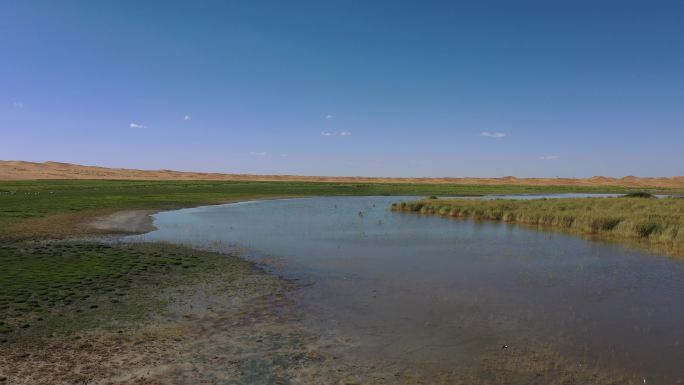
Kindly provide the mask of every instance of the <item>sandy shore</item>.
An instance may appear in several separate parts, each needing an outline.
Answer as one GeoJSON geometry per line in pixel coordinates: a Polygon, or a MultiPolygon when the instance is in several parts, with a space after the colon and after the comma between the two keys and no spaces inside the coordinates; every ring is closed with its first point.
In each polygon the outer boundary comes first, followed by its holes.
{"type": "Polygon", "coordinates": [[[149,210],[127,210],[118,212],[97,218],[87,225],[98,230],[116,233],[144,233],[152,231],[156,229],[153,225],[153,220],[151,216],[157,211],[149,210]]]}

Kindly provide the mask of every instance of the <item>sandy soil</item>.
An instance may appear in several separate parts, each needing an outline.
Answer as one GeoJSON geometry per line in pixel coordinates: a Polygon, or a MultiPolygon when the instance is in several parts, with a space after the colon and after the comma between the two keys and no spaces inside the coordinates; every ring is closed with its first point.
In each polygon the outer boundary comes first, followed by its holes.
{"type": "Polygon", "coordinates": [[[107,179],[130,180],[206,180],[239,181],[300,181],[323,182],[378,183],[423,183],[501,185],[553,185],[576,186],[606,186],[684,188],[684,176],[677,176],[669,178],[661,177],[642,177],[628,176],[621,178],[613,178],[598,176],[583,179],[563,178],[518,178],[510,176],[501,178],[421,178],[345,177],[307,176],[281,175],[257,175],[183,172],[167,170],[144,170],[98,167],[55,162],[38,163],[21,161],[0,161],[0,180],[72,179],[107,179]]]}
{"type": "Polygon", "coordinates": [[[113,213],[103,217],[97,218],[88,225],[94,229],[116,233],[144,233],[152,231],[156,229],[153,225],[153,220],[151,216],[155,211],[149,210],[127,210],[113,213]]]}

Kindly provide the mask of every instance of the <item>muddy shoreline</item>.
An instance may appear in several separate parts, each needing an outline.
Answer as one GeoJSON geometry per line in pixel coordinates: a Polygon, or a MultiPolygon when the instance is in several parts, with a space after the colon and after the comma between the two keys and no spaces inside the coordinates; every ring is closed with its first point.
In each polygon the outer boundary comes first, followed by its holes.
{"type": "Polygon", "coordinates": [[[153,218],[150,216],[159,211],[151,210],[126,210],[117,212],[97,218],[88,224],[88,226],[97,230],[115,233],[140,234],[156,230],[156,228],[153,224],[153,218]]]}

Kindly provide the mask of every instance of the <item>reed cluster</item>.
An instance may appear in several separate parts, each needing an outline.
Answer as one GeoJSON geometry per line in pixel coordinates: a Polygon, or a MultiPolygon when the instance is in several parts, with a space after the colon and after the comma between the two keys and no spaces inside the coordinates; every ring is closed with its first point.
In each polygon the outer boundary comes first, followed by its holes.
{"type": "Polygon", "coordinates": [[[519,200],[497,199],[493,200],[465,199],[430,199],[392,204],[392,210],[438,215],[456,218],[466,218],[501,221],[551,227],[579,233],[624,240],[637,240],[652,247],[684,258],[684,199],[678,198],[646,199],[642,197],[618,197],[612,198],[533,199],[529,200],[519,200]]]}

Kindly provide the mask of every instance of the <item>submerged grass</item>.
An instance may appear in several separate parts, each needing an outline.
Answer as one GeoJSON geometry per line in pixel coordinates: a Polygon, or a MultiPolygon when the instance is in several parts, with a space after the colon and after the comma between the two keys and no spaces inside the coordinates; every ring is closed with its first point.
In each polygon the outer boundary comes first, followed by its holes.
{"type": "Polygon", "coordinates": [[[393,204],[392,210],[438,215],[457,218],[466,218],[501,221],[531,225],[547,226],[577,233],[624,241],[638,241],[652,249],[669,253],[684,258],[684,199],[678,198],[644,199],[643,193],[634,197],[514,200],[431,199],[393,204]]]}

